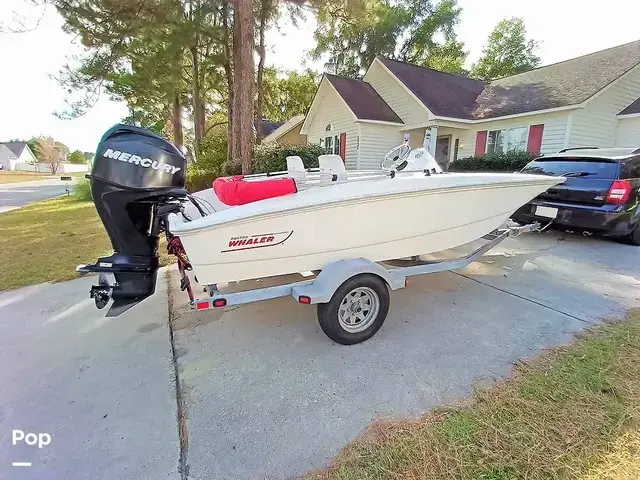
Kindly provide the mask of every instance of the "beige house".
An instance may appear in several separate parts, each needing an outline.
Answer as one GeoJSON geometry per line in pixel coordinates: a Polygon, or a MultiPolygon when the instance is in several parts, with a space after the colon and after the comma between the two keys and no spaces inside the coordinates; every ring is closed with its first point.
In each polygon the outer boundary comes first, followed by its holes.
{"type": "Polygon", "coordinates": [[[277,143],[283,145],[303,145],[307,144],[307,139],[306,135],[302,135],[300,132],[305,116],[303,115],[298,115],[280,124],[266,136],[262,140],[263,143],[277,143]]]}
{"type": "Polygon", "coordinates": [[[407,139],[413,147],[426,146],[443,166],[459,158],[509,150],[526,150],[535,154],[556,152],[561,149],[579,146],[640,146],[640,40],[623,45],[496,80],[488,83],[460,75],[450,74],[377,56],[361,80],[324,74],[301,130],[311,143],[320,143],[343,157],[348,168],[357,169],[376,168],[387,150],[407,139]]]}

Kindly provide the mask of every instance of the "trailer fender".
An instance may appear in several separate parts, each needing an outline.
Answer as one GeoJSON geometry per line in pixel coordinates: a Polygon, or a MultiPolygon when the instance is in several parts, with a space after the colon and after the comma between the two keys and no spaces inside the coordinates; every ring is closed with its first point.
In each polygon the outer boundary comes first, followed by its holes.
{"type": "Polygon", "coordinates": [[[346,259],[331,263],[322,269],[320,273],[312,283],[293,287],[292,290],[292,296],[298,300],[301,296],[310,298],[312,304],[323,303],[327,303],[331,298],[340,285],[352,277],[363,274],[374,274],[381,278],[388,286],[391,290],[395,290],[405,287],[406,276],[386,269],[375,262],[364,258],[357,258],[355,259],[346,259]]]}

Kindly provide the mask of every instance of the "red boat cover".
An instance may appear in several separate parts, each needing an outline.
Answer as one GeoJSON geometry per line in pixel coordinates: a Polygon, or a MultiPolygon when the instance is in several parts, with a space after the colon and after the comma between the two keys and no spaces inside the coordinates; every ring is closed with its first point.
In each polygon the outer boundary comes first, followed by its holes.
{"type": "Polygon", "coordinates": [[[257,181],[248,181],[244,180],[242,175],[228,177],[220,177],[214,180],[213,187],[215,193],[221,202],[227,205],[234,206],[241,205],[269,198],[281,196],[298,192],[293,178],[268,179],[257,181]]]}

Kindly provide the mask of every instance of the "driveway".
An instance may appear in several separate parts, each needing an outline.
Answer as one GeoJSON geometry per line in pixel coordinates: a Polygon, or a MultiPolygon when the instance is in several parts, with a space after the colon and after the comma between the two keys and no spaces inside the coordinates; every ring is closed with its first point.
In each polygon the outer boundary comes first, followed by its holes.
{"type": "Polygon", "coordinates": [[[54,285],[42,285],[0,294],[0,479],[180,479],[179,462],[187,463],[189,479],[284,479],[326,466],[345,444],[357,437],[373,419],[413,416],[470,394],[474,386],[503,378],[519,358],[536,354],[548,346],[569,342],[574,334],[606,317],[622,315],[628,308],[640,305],[640,248],[594,239],[551,232],[508,240],[465,270],[412,278],[409,287],[392,293],[389,317],[377,335],[363,344],[347,347],[332,343],[320,330],[313,307],[299,305],[289,297],[216,312],[191,312],[173,274],[170,291],[172,336],[168,327],[167,286],[161,273],[155,296],[119,317],[108,319],[86,297],[91,278],[54,285]],[[11,445],[11,429],[52,434],[51,444],[42,448],[11,445]],[[15,461],[32,461],[32,467],[11,467],[15,461]]]}
{"type": "Polygon", "coordinates": [[[357,437],[373,419],[413,416],[470,394],[476,382],[487,383],[504,377],[519,358],[534,355],[546,347],[569,342],[573,335],[607,316],[620,316],[628,307],[640,305],[640,248],[590,238],[552,233],[510,239],[465,270],[412,278],[407,288],[392,293],[390,314],[382,329],[369,342],[349,347],[334,344],[319,330],[314,307],[300,306],[289,297],[245,306],[221,314],[189,311],[183,293],[173,286],[176,310],[175,341],[187,421],[189,479],[284,479],[326,466],[345,444],[357,437]]]}
{"type": "Polygon", "coordinates": [[[88,297],[88,290],[94,279],[86,278],[53,285],[44,284],[0,294],[0,479],[14,480],[33,479],[61,480],[136,479],[177,479],[179,451],[173,362],[167,322],[168,311],[164,275],[159,275],[157,291],[141,311],[130,310],[118,318],[104,318],[104,311],[98,311],[88,297]],[[41,449],[23,443],[12,446],[12,433],[14,429],[32,433],[49,433],[52,441],[41,449]],[[30,462],[32,466],[14,467],[12,462],[30,462]]]}
{"type": "Polygon", "coordinates": [[[29,182],[23,182],[8,184],[0,184],[0,213],[15,209],[39,201],[60,196],[66,194],[67,183],[70,185],[73,182],[62,182],[58,177],[50,180],[44,180],[29,182]]]}

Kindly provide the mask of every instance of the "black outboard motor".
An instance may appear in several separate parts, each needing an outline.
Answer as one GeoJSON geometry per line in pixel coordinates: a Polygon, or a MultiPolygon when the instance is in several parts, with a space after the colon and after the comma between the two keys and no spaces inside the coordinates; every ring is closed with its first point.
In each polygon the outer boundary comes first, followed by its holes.
{"type": "Polygon", "coordinates": [[[113,255],[99,258],[95,265],[79,265],[77,271],[84,273],[99,272],[99,285],[92,286],[90,294],[98,308],[103,308],[112,297],[115,301],[106,316],[116,316],[154,293],[159,260],[158,253],[159,234],[166,226],[164,222],[168,213],[180,211],[181,201],[188,197],[185,188],[186,158],[176,146],[150,131],[133,126],[120,124],[113,127],[104,134],[97,149],[91,173],[86,176],[90,179],[92,195],[97,211],[110,238],[114,251],[113,255]],[[106,273],[115,275],[115,284],[109,284],[106,273]]]}

